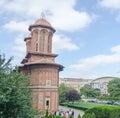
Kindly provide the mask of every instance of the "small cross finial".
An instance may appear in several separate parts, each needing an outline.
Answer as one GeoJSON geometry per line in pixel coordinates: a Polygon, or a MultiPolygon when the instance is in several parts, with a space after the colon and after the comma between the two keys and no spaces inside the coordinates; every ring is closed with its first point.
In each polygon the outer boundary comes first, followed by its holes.
{"type": "Polygon", "coordinates": [[[45,16],[44,12],[41,12],[41,18],[44,19],[45,17],[45,16]]]}

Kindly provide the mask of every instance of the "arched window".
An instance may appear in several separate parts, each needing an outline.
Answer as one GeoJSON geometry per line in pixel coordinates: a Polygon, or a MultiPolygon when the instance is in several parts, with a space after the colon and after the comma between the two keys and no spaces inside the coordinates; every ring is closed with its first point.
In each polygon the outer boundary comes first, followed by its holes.
{"type": "Polygon", "coordinates": [[[44,53],[45,43],[45,31],[42,31],[41,36],[41,38],[42,50],[44,53]]]}
{"type": "Polygon", "coordinates": [[[38,31],[35,32],[35,36],[36,42],[35,41],[36,44],[36,51],[39,51],[39,40],[38,31]]]}
{"type": "Polygon", "coordinates": [[[38,51],[38,43],[36,43],[36,51],[38,51]]]}
{"type": "Polygon", "coordinates": [[[49,35],[48,38],[48,53],[52,52],[51,51],[51,35],[49,35]]]}
{"type": "Polygon", "coordinates": [[[38,42],[38,31],[36,31],[36,42],[38,42]]]}
{"type": "Polygon", "coordinates": [[[52,51],[52,37],[53,35],[50,31],[48,38],[48,53],[51,53],[52,51]]]}

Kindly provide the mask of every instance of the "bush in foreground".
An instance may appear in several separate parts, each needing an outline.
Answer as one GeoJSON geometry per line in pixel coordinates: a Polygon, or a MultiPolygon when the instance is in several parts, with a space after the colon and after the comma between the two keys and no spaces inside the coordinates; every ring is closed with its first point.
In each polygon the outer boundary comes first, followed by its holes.
{"type": "Polygon", "coordinates": [[[90,113],[90,114],[94,113],[96,117],[97,118],[120,118],[120,107],[105,107],[107,106],[103,107],[105,106],[101,106],[99,107],[95,107],[90,109],[85,112],[85,114],[90,113]]]}
{"type": "Polygon", "coordinates": [[[85,113],[82,118],[96,118],[94,113],[85,113]]]}

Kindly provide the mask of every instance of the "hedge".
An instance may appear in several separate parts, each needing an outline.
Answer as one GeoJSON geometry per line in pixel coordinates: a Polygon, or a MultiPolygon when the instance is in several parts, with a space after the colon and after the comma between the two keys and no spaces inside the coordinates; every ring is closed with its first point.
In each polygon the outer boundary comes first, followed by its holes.
{"type": "Polygon", "coordinates": [[[88,113],[92,114],[93,112],[95,114],[96,118],[120,118],[120,107],[112,107],[102,106],[98,106],[100,107],[95,107],[87,110],[86,112],[85,110],[85,114],[88,113]]]}
{"type": "Polygon", "coordinates": [[[61,103],[60,105],[73,108],[85,111],[85,110],[89,109],[86,107],[80,106],[73,104],[65,103],[61,103]]]}

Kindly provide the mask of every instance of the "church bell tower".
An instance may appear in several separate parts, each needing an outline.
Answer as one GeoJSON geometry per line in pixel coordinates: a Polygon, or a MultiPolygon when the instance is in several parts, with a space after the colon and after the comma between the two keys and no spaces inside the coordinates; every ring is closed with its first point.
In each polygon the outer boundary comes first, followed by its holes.
{"type": "Polygon", "coordinates": [[[57,54],[53,54],[52,51],[52,38],[55,31],[55,30],[51,25],[42,15],[42,18],[38,19],[35,23],[29,26],[30,35],[23,40],[26,42],[26,55],[24,59],[23,59],[21,63],[20,70],[22,72],[26,75],[30,76],[31,80],[30,83],[30,87],[32,90],[32,97],[33,107],[41,111],[45,111],[47,109],[51,112],[58,110],[58,95],[59,77],[59,72],[63,70],[63,66],[55,62],[55,57],[57,57],[57,54]]]}

